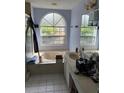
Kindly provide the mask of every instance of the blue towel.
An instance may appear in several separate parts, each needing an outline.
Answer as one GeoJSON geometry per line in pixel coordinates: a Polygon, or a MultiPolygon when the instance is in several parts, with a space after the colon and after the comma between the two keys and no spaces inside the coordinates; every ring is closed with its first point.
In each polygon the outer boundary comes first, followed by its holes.
{"type": "Polygon", "coordinates": [[[37,58],[36,56],[31,57],[33,58],[27,59],[29,60],[25,63],[30,64],[35,64],[35,62],[37,58]]]}

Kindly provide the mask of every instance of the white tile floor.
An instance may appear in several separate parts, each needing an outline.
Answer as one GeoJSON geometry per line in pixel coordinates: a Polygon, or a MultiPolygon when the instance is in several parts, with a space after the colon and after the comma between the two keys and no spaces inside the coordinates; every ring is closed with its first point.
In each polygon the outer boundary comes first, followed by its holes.
{"type": "Polygon", "coordinates": [[[31,77],[26,83],[25,93],[69,93],[68,90],[65,79],[63,74],[45,74],[41,75],[37,75],[31,76],[31,77]]]}

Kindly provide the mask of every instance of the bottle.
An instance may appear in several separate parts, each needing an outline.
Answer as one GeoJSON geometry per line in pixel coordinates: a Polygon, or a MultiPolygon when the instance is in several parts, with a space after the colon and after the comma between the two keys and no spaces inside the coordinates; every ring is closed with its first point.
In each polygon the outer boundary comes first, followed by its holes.
{"type": "Polygon", "coordinates": [[[83,49],[82,47],[82,58],[85,59],[84,47],[83,49]]]}
{"type": "Polygon", "coordinates": [[[78,53],[78,49],[77,47],[75,52],[78,53]]]}
{"type": "Polygon", "coordinates": [[[75,51],[77,55],[77,59],[81,58],[80,57],[79,49],[77,47],[75,51]]]}
{"type": "Polygon", "coordinates": [[[83,60],[85,56],[84,52],[84,48],[80,48],[80,58],[83,58],[83,60]]]}
{"type": "Polygon", "coordinates": [[[79,54],[80,58],[82,58],[82,51],[80,47],[79,54]]]}

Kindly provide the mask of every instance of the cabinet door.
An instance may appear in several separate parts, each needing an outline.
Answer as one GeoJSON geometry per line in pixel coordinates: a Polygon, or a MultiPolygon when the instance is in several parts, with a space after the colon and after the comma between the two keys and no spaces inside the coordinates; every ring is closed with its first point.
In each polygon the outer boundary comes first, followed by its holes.
{"type": "Polygon", "coordinates": [[[64,61],[64,73],[67,84],[68,88],[69,86],[69,69],[68,64],[66,58],[64,61]]]}
{"type": "Polygon", "coordinates": [[[66,79],[66,65],[67,63],[65,59],[64,62],[64,75],[66,79]]]}
{"type": "Polygon", "coordinates": [[[78,93],[77,89],[73,80],[70,74],[69,75],[69,89],[70,93],[78,93]]]}

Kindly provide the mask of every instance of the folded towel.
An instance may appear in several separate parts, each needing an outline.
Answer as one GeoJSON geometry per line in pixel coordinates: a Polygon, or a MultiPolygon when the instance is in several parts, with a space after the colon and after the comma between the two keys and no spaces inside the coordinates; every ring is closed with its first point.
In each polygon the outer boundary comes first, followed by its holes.
{"type": "Polygon", "coordinates": [[[33,56],[32,58],[27,59],[26,63],[29,64],[35,64],[35,62],[37,58],[37,56],[33,56]]]}

